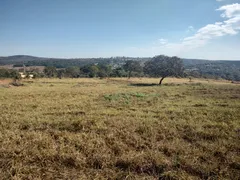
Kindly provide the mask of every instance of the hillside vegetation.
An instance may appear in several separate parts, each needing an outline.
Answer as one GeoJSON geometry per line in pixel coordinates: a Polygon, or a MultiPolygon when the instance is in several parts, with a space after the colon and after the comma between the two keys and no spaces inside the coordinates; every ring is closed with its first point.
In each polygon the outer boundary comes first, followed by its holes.
{"type": "MultiPolygon", "coordinates": [[[[128,61],[140,62],[141,66],[147,61],[151,60],[151,57],[140,57],[136,58],[132,57],[122,57],[100,58],[78,58],[72,59],[50,58],[42,58],[38,57],[21,55],[16,55],[18,56],[0,57],[0,70],[1,70],[1,66],[5,68],[6,66],[11,64],[17,70],[25,64],[28,67],[34,67],[31,69],[36,69],[36,66],[42,67],[43,66],[50,66],[58,68],[80,67],[81,68],[85,66],[100,64],[105,65],[111,66],[112,70],[117,70],[123,66],[128,61]]],[[[240,81],[240,61],[224,61],[220,60],[212,61],[208,60],[190,59],[183,59],[183,63],[185,70],[186,75],[194,77],[202,78],[221,79],[225,79],[235,81],[240,81]]],[[[140,74],[136,76],[142,76],[140,74]]],[[[121,77],[125,77],[122,74],[121,77]]],[[[40,68],[37,72],[41,69],[40,68]]],[[[0,73],[1,78],[1,71],[0,73]]]]}
{"type": "Polygon", "coordinates": [[[165,83],[160,87],[152,83],[158,83],[159,79],[133,78],[129,80],[125,78],[103,79],[81,79],[40,79],[23,81],[24,86],[7,88],[6,80],[0,84],[0,169],[1,179],[240,179],[240,86],[221,81],[211,81],[195,80],[189,83],[187,79],[177,79],[167,78],[165,83]]]}

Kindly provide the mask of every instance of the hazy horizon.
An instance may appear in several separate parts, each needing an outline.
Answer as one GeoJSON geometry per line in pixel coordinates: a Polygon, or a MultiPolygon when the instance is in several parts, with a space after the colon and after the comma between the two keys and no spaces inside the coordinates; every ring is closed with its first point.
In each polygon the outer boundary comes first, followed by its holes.
{"type": "MultiPolygon", "coordinates": [[[[0,57],[6,57],[23,56],[27,56],[40,58],[44,58],[59,59],[83,59],[100,58],[114,58],[118,57],[135,58],[151,58],[155,56],[148,56],[150,57],[144,56],[124,56],[118,55],[120,56],[114,56],[98,57],[68,57],[70,58],[66,57],[67,58],[61,57],[55,57],[39,56],[24,54],[15,54],[17,55],[13,55],[1,56],[0,54],[0,57]]],[[[218,61],[240,61],[240,59],[234,59],[236,60],[228,59],[204,59],[196,58],[192,58],[178,57],[182,59],[197,60],[201,60],[218,61]]],[[[163,54],[158,54],[161,55],[165,55],[163,54]]]]}
{"type": "Polygon", "coordinates": [[[183,2],[172,0],[151,0],[147,1],[141,0],[131,0],[113,1],[107,0],[99,1],[95,0],[89,1],[85,0],[79,1],[74,1],[60,0],[56,2],[44,0],[40,1],[20,0],[4,0],[0,2],[0,56],[27,55],[39,57],[62,58],[103,58],[120,56],[131,57],[151,57],[161,54],[189,59],[226,60],[240,60],[240,0],[209,0],[195,1],[187,0],[183,2]]]}

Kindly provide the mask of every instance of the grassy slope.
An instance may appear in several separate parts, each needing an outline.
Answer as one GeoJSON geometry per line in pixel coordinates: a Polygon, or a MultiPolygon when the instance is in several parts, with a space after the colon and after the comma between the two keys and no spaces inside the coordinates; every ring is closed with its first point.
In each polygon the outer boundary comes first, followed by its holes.
{"type": "MultiPolygon", "coordinates": [[[[163,179],[205,179],[209,178],[224,179],[240,179],[240,174],[240,121],[240,86],[226,83],[213,82],[207,83],[188,83],[187,80],[165,79],[171,84],[160,86],[132,86],[124,79],[101,80],[93,79],[39,79],[22,87],[0,88],[0,174],[2,179],[27,179],[39,178],[44,179],[124,179],[155,179],[159,177],[163,179]]],[[[158,82],[158,79],[132,79],[132,83],[158,82]]]]}

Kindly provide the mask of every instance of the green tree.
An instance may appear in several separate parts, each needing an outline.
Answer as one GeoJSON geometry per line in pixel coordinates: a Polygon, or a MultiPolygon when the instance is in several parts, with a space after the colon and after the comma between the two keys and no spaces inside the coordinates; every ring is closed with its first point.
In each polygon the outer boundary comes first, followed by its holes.
{"type": "Polygon", "coordinates": [[[79,77],[81,72],[79,67],[75,66],[71,66],[71,67],[66,68],[66,75],[69,77],[74,78],[78,78],[79,77]]]}
{"type": "Polygon", "coordinates": [[[103,78],[104,77],[109,77],[112,71],[112,69],[111,65],[101,64],[99,66],[98,64],[99,73],[98,71],[98,76],[103,78]]]}
{"type": "Polygon", "coordinates": [[[129,60],[123,65],[123,69],[128,72],[128,77],[129,79],[132,75],[132,72],[140,72],[138,73],[142,72],[142,68],[140,64],[140,62],[131,60],[129,60]]]}
{"type": "Polygon", "coordinates": [[[5,78],[10,77],[10,73],[9,70],[2,68],[0,68],[0,78],[5,78]]]}
{"type": "Polygon", "coordinates": [[[88,76],[89,76],[90,72],[90,65],[86,65],[80,68],[80,69],[83,73],[84,74],[88,76]]]}
{"type": "Polygon", "coordinates": [[[46,66],[48,67],[45,67],[44,71],[43,71],[46,76],[50,78],[52,77],[56,77],[57,73],[57,71],[56,67],[50,66],[46,66]]]}
{"type": "Polygon", "coordinates": [[[81,66],[81,70],[83,73],[84,74],[89,77],[96,77],[99,71],[99,67],[97,65],[91,64],[93,65],[86,65],[82,67],[81,66]]]}
{"type": "Polygon", "coordinates": [[[153,57],[151,60],[150,60],[145,63],[144,70],[145,73],[153,77],[161,77],[159,84],[160,85],[161,85],[164,78],[171,76],[178,77],[183,75],[183,69],[184,71],[183,64],[183,60],[175,56],[174,57],[170,57],[162,55],[161,55],[153,57]]]}
{"type": "Polygon", "coordinates": [[[94,65],[91,65],[89,68],[90,74],[89,72],[89,77],[96,77],[98,72],[99,72],[99,70],[98,66],[94,65]]]}
{"type": "Polygon", "coordinates": [[[0,68],[0,78],[9,78],[20,79],[21,78],[19,72],[15,70],[11,69],[0,68]]]}
{"type": "Polygon", "coordinates": [[[16,82],[20,80],[21,80],[21,74],[20,76],[19,72],[15,71],[11,71],[10,75],[13,79],[15,83],[16,82]]]}
{"type": "Polygon", "coordinates": [[[118,67],[118,68],[112,70],[111,74],[109,75],[112,77],[127,77],[127,73],[126,72],[122,67],[118,67]]]}
{"type": "Polygon", "coordinates": [[[66,72],[65,69],[61,69],[57,70],[57,77],[60,79],[62,79],[64,76],[66,72]]]}

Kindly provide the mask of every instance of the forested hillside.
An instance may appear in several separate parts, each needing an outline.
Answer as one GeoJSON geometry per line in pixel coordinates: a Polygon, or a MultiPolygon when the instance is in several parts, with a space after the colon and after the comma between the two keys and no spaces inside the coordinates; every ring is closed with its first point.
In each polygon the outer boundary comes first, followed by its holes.
{"type": "MultiPolygon", "coordinates": [[[[142,66],[147,61],[151,59],[151,57],[122,57],[100,58],[77,58],[73,59],[53,58],[46,58],[30,56],[22,55],[15,55],[17,56],[0,57],[0,65],[8,65],[12,64],[14,68],[15,67],[22,67],[23,65],[28,66],[49,66],[59,68],[82,67],[95,64],[110,65],[112,69],[121,68],[128,60],[134,61],[138,61],[142,66]]],[[[216,78],[221,78],[229,80],[240,81],[240,61],[215,60],[217,61],[198,59],[183,59],[184,68],[187,76],[193,77],[216,78]]]]}

